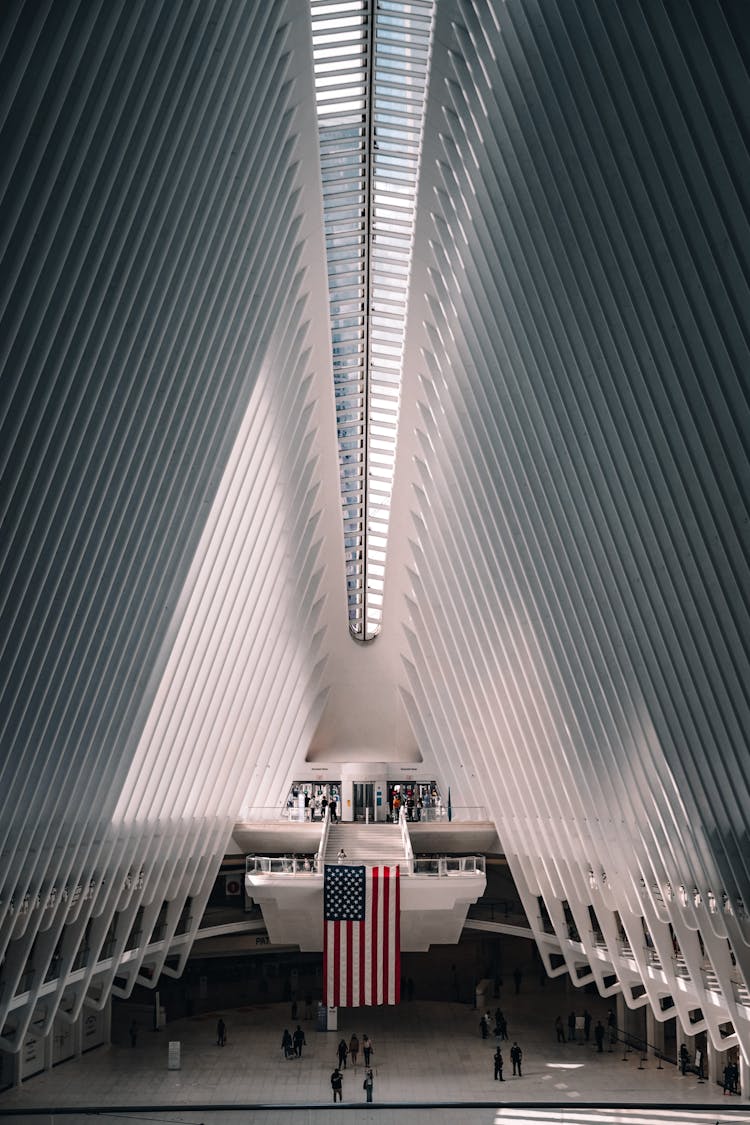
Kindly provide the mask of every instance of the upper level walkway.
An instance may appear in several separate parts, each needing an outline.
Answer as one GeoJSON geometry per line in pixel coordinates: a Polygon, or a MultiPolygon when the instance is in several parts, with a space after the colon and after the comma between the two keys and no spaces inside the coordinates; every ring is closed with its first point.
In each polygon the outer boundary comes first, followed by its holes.
{"type": "MultiPolygon", "coordinates": [[[[320,951],[323,943],[323,882],[325,865],[341,862],[371,866],[398,866],[402,873],[400,900],[400,938],[402,951],[427,950],[431,944],[453,944],[459,941],[469,905],[480,898],[486,887],[484,856],[428,856],[421,859],[415,858],[410,831],[413,826],[407,823],[403,810],[396,824],[331,823],[328,811],[322,824],[316,851],[273,856],[248,855],[245,893],[261,907],[271,941],[278,945],[298,944],[302,951],[320,951]]],[[[316,825],[304,823],[298,827],[307,832],[316,825]]]]}

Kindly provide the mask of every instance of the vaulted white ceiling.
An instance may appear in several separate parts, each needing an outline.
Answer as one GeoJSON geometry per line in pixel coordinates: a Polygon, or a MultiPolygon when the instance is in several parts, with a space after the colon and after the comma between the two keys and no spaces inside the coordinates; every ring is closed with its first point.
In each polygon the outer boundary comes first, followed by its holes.
{"type": "MultiPolygon", "coordinates": [[[[641,947],[644,924],[668,961],[673,932],[701,990],[704,952],[719,984],[703,1007],[703,1024],[717,1043],[727,1022],[747,1051],[749,1017],[737,1003],[736,979],[750,976],[748,554],[748,188],[748,12],[741,0],[595,4],[585,0],[440,0],[435,9],[400,382],[400,412],[380,636],[362,646],[350,634],[310,6],[301,0],[231,4],[14,2],[0,11],[0,507],[0,847],[3,1046],[18,1047],[32,1014],[102,1002],[111,984],[127,993],[143,968],[143,944],[158,923],[167,943],[147,968],[158,973],[172,934],[194,931],[239,808],[276,806],[310,762],[422,761],[461,804],[487,807],[532,916],[538,899],[566,937],[565,900],[590,946],[592,906],[601,929],[641,947]]],[[[659,1004],[662,996],[641,962],[619,970],[627,1002],[659,1004]]],[[[689,1004],[673,988],[677,1013],[687,1025],[689,1004]]]]}

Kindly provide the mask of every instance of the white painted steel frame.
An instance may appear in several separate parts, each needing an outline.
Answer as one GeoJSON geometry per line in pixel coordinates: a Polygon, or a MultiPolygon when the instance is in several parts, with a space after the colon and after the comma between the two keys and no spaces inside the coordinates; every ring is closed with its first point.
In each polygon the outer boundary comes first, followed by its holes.
{"type": "Polygon", "coordinates": [[[749,104],[747,5],[724,0],[594,5],[582,0],[441,0],[436,10],[405,333],[398,448],[384,593],[394,624],[374,646],[352,646],[348,635],[320,155],[315,117],[311,22],[307,0],[192,5],[126,2],[35,4],[12,0],[0,7],[0,521],[0,1047],[19,1050],[32,1017],[46,1026],[183,965],[239,808],[276,806],[310,762],[415,762],[462,806],[484,805],[496,826],[548,968],[624,998],[750,1056],[748,704],[750,612],[748,268],[750,156],[742,107],[749,104]],[[552,967],[551,930],[564,960],[552,967]]]}

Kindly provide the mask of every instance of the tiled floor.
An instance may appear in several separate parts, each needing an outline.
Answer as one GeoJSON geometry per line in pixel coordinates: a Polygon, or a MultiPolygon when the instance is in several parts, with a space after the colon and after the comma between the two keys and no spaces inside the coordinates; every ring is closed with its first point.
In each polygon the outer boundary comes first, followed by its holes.
{"type": "MultiPolygon", "coordinates": [[[[677,1106],[669,1119],[675,1125],[721,1122],[723,1110],[743,1110],[739,1098],[725,1099],[719,1087],[680,1075],[670,1063],[659,1069],[652,1058],[641,1068],[640,1054],[618,1050],[599,1054],[593,1044],[556,1043],[552,1022],[558,1010],[564,1015],[580,999],[553,982],[548,988],[501,997],[512,1040],[517,1038],[524,1051],[523,1078],[510,1077],[509,1043],[503,1043],[506,1081],[501,1085],[493,1079],[494,1040],[480,1038],[479,1013],[466,1005],[416,1001],[394,1008],[339,1011],[339,1031],[319,1032],[312,1021],[301,1021],[308,1041],[301,1060],[284,1061],[280,1048],[282,1030],[290,1025],[288,1004],[257,1006],[222,1012],[229,1028],[226,1047],[216,1046],[216,1014],[171,1023],[164,1032],[141,1032],[136,1048],[115,1045],[96,1050],[0,1096],[0,1114],[35,1107],[145,1107],[127,1114],[128,1119],[168,1120],[193,1125],[226,1122],[282,1123],[375,1120],[381,1125],[446,1125],[453,1122],[481,1125],[501,1122],[572,1125],[595,1120],[601,1125],[634,1120],[629,1114],[599,1111],[593,1119],[582,1111],[582,1103],[595,1101],[677,1106]],[[338,1040],[367,1032],[374,1042],[375,1107],[365,1107],[362,1061],[344,1071],[344,1106],[332,1107],[330,1081],[338,1040]],[[213,1107],[244,1104],[285,1106],[284,1110],[258,1109],[237,1115],[213,1107]],[[408,1103],[468,1102],[484,1105],[416,1111],[408,1103]],[[168,1070],[168,1041],[181,1043],[181,1070],[168,1070]],[[145,1110],[153,1104],[184,1107],[165,1119],[145,1110]],[[703,1105],[707,1113],[688,1117],[687,1108],[703,1105]],[[551,1109],[551,1102],[564,1102],[565,1109],[551,1109]],[[346,1103],[357,1103],[358,1111],[347,1110],[346,1103]]],[[[595,1019],[605,1015],[607,1002],[586,997],[595,1019]]],[[[637,1125],[658,1119],[639,1111],[637,1125]]],[[[750,1111],[731,1119],[749,1125],[750,1111]]],[[[59,1119],[73,1123],[85,1118],[72,1116],[59,1119]]]]}

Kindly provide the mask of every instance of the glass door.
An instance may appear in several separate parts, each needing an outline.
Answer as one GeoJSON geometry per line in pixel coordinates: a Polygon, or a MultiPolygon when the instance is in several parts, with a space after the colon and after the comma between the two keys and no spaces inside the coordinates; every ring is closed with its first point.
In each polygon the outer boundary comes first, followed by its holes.
{"type": "Polygon", "coordinates": [[[353,787],[354,810],[353,820],[363,822],[367,819],[367,810],[369,810],[369,819],[373,820],[373,810],[374,794],[372,782],[354,782],[353,787]]]}

